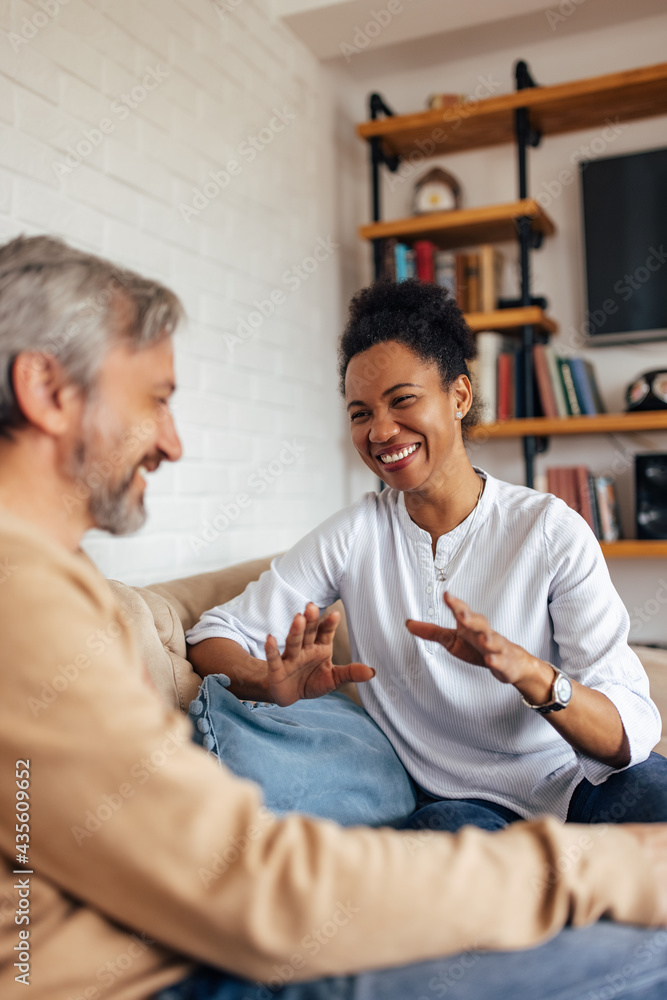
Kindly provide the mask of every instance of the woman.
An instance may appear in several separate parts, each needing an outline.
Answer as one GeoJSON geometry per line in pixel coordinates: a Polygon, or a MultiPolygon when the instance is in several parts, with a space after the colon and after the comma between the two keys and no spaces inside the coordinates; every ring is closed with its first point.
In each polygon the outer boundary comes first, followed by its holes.
{"type": "Polygon", "coordinates": [[[454,830],[468,822],[490,829],[547,812],[578,822],[667,820],[667,761],[649,753],[660,735],[660,722],[641,663],[627,645],[628,615],[611,583],[599,545],[583,519],[556,497],[499,481],[469,463],[461,427],[473,403],[468,363],[475,355],[475,343],[456,305],[436,286],[410,281],[397,284],[381,282],[361,291],[352,301],[349,321],[340,344],[340,376],[354,444],[364,463],[389,486],[380,494],[369,493],[307,535],[239,598],[208,612],[188,635],[192,662],[201,676],[225,670],[235,694],[285,705],[331,691],[348,680],[357,681],[364,708],[386,734],[420,791],[421,810],[412,822],[454,830]],[[330,663],[336,614],[318,624],[318,614],[341,596],[346,611],[355,662],[339,669],[330,663]],[[273,635],[265,639],[267,625],[287,638],[282,655],[273,635]]]}

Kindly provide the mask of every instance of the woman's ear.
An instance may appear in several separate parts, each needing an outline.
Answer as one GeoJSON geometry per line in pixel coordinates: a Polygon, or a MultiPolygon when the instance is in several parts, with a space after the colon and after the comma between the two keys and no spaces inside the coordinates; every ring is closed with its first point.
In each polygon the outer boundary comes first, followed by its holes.
{"type": "Polygon", "coordinates": [[[455,411],[461,413],[462,417],[457,419],[463,419],[466,415],[472,405],[473,399],[472,387],[469,378],[465,375],[460,375],[453,384],[452,389],[452,395],[455,406],[455,411]]]}
{"type": "Polygon", "coordinates": [[[13,389],[19,408],[29,424],[52,436],[58,437],[68,432],[70,428],[74,409],[78,410],[81,398],[81,390],[67,379],[63,366],[53,355],[34,351],[26,351],[18,354],[12,368],[13,389]]]}

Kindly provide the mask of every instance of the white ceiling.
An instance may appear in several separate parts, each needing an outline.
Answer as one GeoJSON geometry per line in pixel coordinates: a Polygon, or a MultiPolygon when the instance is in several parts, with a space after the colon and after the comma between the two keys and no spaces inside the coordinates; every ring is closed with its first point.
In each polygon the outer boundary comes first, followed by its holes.
{"type": "MultiPolygon", "coordinates": [[[[381,20],[386,22],[364,48],[378,48],[443,33],[481,25],[546,9],[550,6],[548,0],[393,0],[389,9],[388,0],[273,0],[275,14],[283,20],[320,59],[328,59],[344,55],[343,44],[353,45],[356,29],[364,32],[365,25],[373,20],[373,12],[379,12],[381,20]],[[391,7],[398,12],[389,15],[391,7]]],[[[368,34],[374,34],[375,27],[368,34]]]]}
{"type": "Polygon", "coordinates": [[[273,0],[274,13],[296,34],[317,57],[324,60],[338,59],[355,76],[358,70],[358,60],[345,57],[346,47],[357,44],[367,24],[373,20],[373,11],[378,12],[385,23],[378,31],[374,27],[364,48],[366,69],[374,62],[372,54],[393,46],[392,60],[421,63],[433,46],[441,46],[445,37],[451,39],[454,51],[460,55],[459,49],[505,43],[507,38],[556,31],[566,34],[664,13],[666,0],[562,0],[421,0],[273,0]],[[576,17],[558,15],[561,10],[576,13],[576,17]],[[386,18],[390,3],[396,13],[386,18]]]}

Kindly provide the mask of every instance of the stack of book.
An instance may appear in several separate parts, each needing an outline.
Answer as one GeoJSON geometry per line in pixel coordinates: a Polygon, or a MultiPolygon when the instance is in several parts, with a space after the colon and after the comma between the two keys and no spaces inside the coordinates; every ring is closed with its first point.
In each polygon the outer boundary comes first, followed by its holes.
{"type": "Polygon", "coordinates": [[[491,245],[481,246],[475,253],[466,253],[440,250],[429,240],[416,240],[412,248],[392,238],[385,241],[384,274],[392,280],[399,281],[417,277],[420,281],[435,283],[448,289],[464,313],[495,311],[502,289],[504,258],[498,249],[491,245]]]}
{"type": "Polygon", "coordinates": [[[580,358],[571,358],[559,357],[550,345],[536,344],[533,349],[534,368],[540,404],[544,417],[559,417],[593,415],[606,412],[597,384],[591,363],[580,358]]]}
{"type": "MultiPolygon", "coordinates": [[[[559,417],[594,415],[605,411],[591,363],[580,358],[560,358],[550,345],[537,344],[533,349],[534,416],[559,417]]],[[[487,423],[525,417],[525,351],[510,337],[491,330],[477,333],[478,358],[473,367],[482,408],[482,420],[487,423]]]]}
{"type": "Polygon", "coordinates": [[[599,540],[610,542],[621,538],[620,523],[613,479],[607,476],[594,476],[586,466],[574,466],[572,467],[552,467],[547,469],[547,491],[562,499],[585,519],[599,540]]]}

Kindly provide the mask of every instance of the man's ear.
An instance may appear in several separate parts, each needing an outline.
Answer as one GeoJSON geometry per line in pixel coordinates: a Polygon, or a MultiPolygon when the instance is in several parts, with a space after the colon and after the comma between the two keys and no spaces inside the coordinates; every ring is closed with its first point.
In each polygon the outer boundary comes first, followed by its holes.
{"type": "Polygon", "coordinates": [[[53,355],[34,351],[26,351],[18,354],[13,365],[13,382],[14,392],[19,408],[29,424],[52,436],[60,437],[70,429],[74,409],[78,407],[81,397],[81,390],[67,379],[63,366],[53,355]]]}

